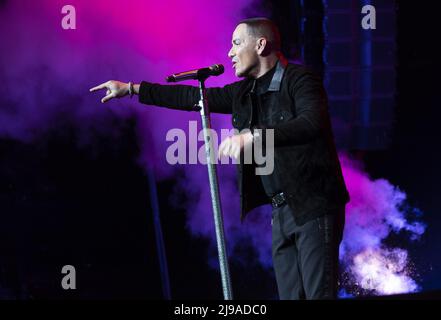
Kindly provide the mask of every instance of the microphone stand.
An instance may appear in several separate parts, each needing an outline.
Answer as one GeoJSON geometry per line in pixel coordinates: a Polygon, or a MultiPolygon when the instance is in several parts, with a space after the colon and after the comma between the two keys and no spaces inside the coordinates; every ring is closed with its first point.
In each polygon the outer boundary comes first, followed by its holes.
{"type": "Polygon", "coordinates": [[[233,300],[230,275],[224,235],[224,229],[221,205],[219,194],[219,189],[217,173],[214,159],[213,144],[210,134],[211,124],[210,117],[210,113],[206,97],[205,81],[207,76],[198,77],[199,84],[200,98],[199,103],[195,107],[200,108],[200,112],[204,136],[205,147],[211,195],[214,219],[216,235],[218,254],[219,259],[222,285],[223,290],[224,300],[233,300]]]}

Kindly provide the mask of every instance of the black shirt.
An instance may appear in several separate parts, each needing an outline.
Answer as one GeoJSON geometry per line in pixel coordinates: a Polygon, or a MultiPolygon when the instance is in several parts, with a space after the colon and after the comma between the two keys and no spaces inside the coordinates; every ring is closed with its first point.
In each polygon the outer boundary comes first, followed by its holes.
{"type": "MultiPolygon", "coordinates": [[[[276,66],[273,67],[273,68],[262,76],[254,80],[253,85],[250,92],[251,96],[252,106],[252,121],[251,126],[259,125],[258,126],[265,124],[267,119],[271,116],[269,113],[269,107],[265,101],[269,101],[261,98],[266,94],[275,72],[276,66]]],[[[260,176],[265,192],[269,198],[279,193],[282,192],[281,182],[277,179],[276,166],[274,163],[274,170],[271,174],[267,175],[260,175],[260,176]]],[[[254,164],[257,166],[265,167],[265,164],[260,165],[254,164]]],[[[264,153],[263,156],[267,156],[264,153]]]]}

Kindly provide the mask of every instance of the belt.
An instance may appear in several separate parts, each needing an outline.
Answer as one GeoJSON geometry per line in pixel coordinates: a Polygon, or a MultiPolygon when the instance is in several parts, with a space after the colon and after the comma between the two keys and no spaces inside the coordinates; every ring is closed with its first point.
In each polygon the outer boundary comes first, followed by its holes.
{"type": "Polygon", "coordinates": [[[274,208],[278,208],[282,206],[286,203],[286,199],[283,192],[280,193],[275,195],[271,198],[272,207],[274,208]]]}

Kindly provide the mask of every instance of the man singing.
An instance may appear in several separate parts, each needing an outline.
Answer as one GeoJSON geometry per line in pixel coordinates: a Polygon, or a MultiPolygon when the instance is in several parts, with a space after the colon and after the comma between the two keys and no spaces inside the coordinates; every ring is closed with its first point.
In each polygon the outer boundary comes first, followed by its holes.
{"type": "MultiPolygon", "coordinates": [[[[349,199],[336,150],[328,110],[327,98],[321,80],[303,66],[288,63],[281,53],[279,31],[273,22],[265,18],[254,18],[241,21],[234,30],[232,37],[232,47],[227,55],[231,58],[236,76],[244,79],[220,88],[207,88],[207,97],[210,111],[232,115],[232,125],[242,132],[225,139],[219,147],[219,154],[236,158],[257,139],[265,144],[266,130],[274,130],[274,170],[268,175],[255,175],[254,165],[239,164],[239,188],[241,200],[241,220],[253,208],[268,203],[272,203],[272,256],[280,299],[335,299],[337,295],[339,245],[342,239],[345,217],[345,206],[349,199]]],[[[102,99],[103,103],[112,99],[137,94],[141,103],[183,110],[192,110],[199,100],[199,91],[197,87],[178,85],[162,85],[145,82],[138,84],[109,81],[89,90],[107,89],[106,96],[102,99]]]]}

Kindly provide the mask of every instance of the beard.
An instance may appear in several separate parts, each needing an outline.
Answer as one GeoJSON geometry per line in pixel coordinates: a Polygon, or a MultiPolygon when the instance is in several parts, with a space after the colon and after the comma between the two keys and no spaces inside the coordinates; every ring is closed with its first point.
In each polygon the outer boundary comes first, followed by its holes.
{"type": "Polygon", "coordinates": [[[237,77],[244,78],[253,77],[253,75],[257,72],[255,72],[257,65],[258,64],[250,64],[250,65],[241,70],[235,69],[235,73],[237,77]]]}

